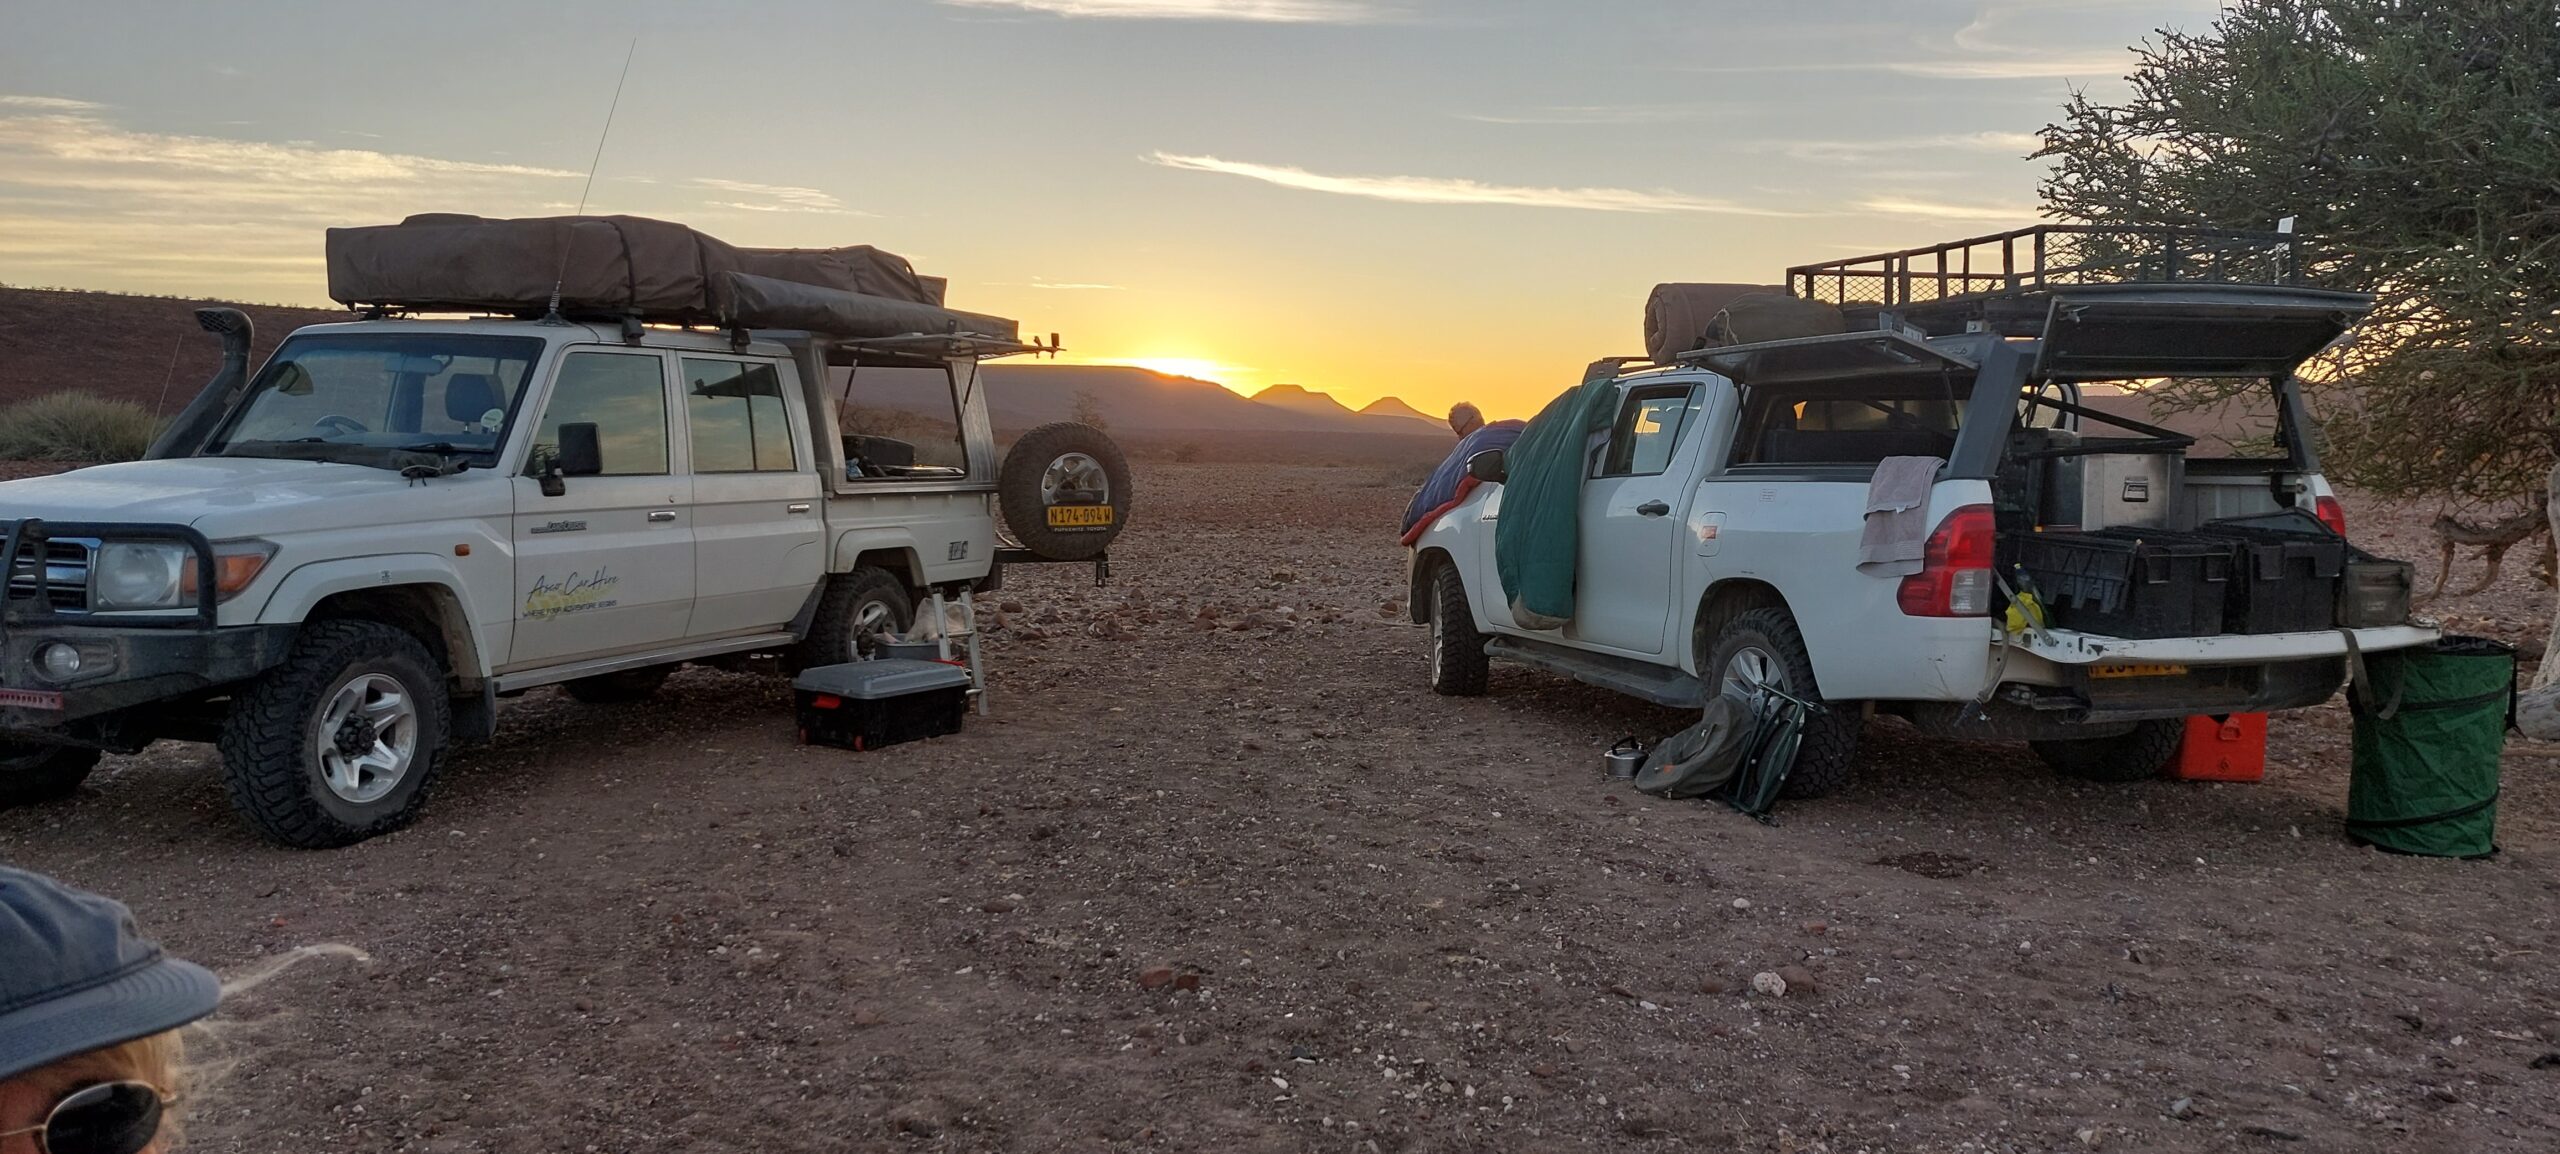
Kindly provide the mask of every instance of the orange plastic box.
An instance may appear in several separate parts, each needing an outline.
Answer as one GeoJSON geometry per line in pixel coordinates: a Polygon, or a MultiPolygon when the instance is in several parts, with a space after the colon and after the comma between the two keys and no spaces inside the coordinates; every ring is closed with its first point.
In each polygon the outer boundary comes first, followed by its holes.
{"type": "Polygon", "coordinates": [[[2204,716],[2188,717],[2181,750],[2171,769],[2171,776],[2181,780],[2224,781],[2259,781],[2264,775],[2268,715],[2261,713],[2240,713],[2221,718],[2204,716]]]}

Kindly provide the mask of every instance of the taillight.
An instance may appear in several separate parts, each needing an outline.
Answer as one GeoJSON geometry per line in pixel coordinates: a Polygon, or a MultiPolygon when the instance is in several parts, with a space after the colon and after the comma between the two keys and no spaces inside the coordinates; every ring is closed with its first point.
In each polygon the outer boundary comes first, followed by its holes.
{"type": "Polygon", "coordinates": [[[1898,591],[1899,608],[1907,615],[1937,617],[1985,616],[1992,612],[1994,604],[1994,562],[1996,527],[1992,505],[1978,504],[1957,508],[1941,521],[1926,543],[1922,571],[1904,577],[1898,591]]]}
{"type": "Polygon", "coordinates": [[[2333,496],[2319,496],[2315,502],[2315,514],[2320,521],[2338,535],[2344,537],[2347,531],[2346,520],[2342,504],[2333,496]]]}

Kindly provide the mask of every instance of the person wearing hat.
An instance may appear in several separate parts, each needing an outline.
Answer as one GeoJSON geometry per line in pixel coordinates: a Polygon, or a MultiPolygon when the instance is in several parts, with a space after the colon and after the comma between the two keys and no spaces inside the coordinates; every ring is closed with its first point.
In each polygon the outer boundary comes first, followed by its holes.
{"type": "Polygon", "coordinates": [[[1517,440],[1526,422],[1511,419],[1488,424],[1475,404],[1461,401],[1452,407],[1447,420],[1460,441],[1409,501],[1399,529],[1403,544],[1410,545],[1423,529],[1474,487],[1465,473],[1467,460],[1478,453],[1497,448],[1506,448],[1517,440]]]}
{"type": "Polygon", "coordinates": [[[27,871],[0,867],[0,1154],[154,1154],[167,1148],[182,1059],[177,1029],[213,1012],[222,993],[218,979],[204,968],[169,955],[141,933],[124,905],[27,871]]]}

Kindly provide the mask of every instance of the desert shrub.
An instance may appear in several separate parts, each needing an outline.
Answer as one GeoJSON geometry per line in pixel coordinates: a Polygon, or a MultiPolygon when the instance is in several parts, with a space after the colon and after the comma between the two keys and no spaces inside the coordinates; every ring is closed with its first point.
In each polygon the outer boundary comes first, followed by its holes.
{"type": "Polygon", "coordinates": [[[1109,426],[1104,411],[1104,406],[1100,396],[1088,388],[1077,392],[1074,397],[1071,419],[1099,430],[1107,430],[1109,426]]]}
{"type": "Polygon", "coordinates": [[[1205,458],[1205,450],[1196,442],[1181,442],[1172,449],[1172,459],[1178,463],[1195,463],[1205,458]]]}
{"type": "Polygon", "coordinates": [[[135,460],[144,455],[164,423],[139,404],[75,392],[55,392],[0,408],[0,459],[96,463],[135,460]]]}

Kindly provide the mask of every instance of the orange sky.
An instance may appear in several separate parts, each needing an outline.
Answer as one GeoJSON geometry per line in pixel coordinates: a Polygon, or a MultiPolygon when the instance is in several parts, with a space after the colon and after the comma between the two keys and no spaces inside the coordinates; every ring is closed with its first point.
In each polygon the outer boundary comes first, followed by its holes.
{"type": "Polygon", "coordinates": [[[1468,398],[1496,416],[1528,415],[1598,357],[1640,352],[1642,302],[1658,280],[1779,280],[1785,267],[2031,224],[2040,165],[2023,159],[2074,83],[2113,86],[2148,30],[2209,19],[2211,0],[1801,0],[1790,5],[1476,0],[776,0],[711,21],[676,0],[439,7],[432,22],[406,9],[245,1],[216,8],[14,4],[0,21],[0,282],[325,305],[320,232],[429,210],[537,216],[576,208],[626,49],[633,65],[586,207],[678,219],[743,245],[878,244],[952,280],[951,303],[1064,335],[1070,360],[1146,364],[1251,391],[1285,381],[1328,391],[1354,407],[1392,393],[1431,413],[1468,398]],[[729,87],[705,86],[704,61],[755,60],[729,87]]]}

